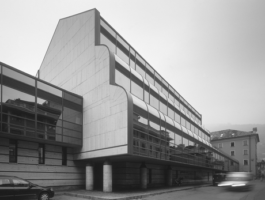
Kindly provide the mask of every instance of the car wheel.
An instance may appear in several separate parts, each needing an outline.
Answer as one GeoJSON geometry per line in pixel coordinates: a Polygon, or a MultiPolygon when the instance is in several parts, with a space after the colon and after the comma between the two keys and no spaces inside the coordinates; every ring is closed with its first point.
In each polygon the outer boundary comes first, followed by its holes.
{"type": "Polygon", "coordinates": [[[49,194],[45,192],[41,193],[39,196],[39,200],[49,200],[49,194]]]}

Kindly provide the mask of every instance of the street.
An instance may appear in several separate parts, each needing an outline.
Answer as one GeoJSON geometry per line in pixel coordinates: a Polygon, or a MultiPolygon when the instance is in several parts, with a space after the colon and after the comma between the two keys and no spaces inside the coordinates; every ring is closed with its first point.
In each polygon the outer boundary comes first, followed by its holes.
{"type": "Polygon", "coordinates": [[[218,187],[211,186],[207,187],[198,188],[191,190],[186,190],[169,193],[163,194],[161,195],[151,196],[143,199],[146,200],[177,200],[175,199],[182,200],[264,200],[265,192],[264,187],[265,189],[265,182],[255,181],[255,186],[253,190],[251,191],[231,191],[223,190],[222,188],[218,187]]]}
{"type": "MultiPolygon", "coordinates": [[[[255,180],[254,182],[253,180],[254,187],[252,191],[228,191],[223,189],[223,188],[212,186],[200,187],[192,189],[176,191],[175,192],[171,192],[158,195],[149,196],[142,199],[139,198],[134,200],[177,200],[175,199],[182,200],[264,200],[265,192],[265,182],[260,182],[259,180],[255,180]]],[[[51,199],[54,200],[84,200],[84,198],[81,198],[63,195],[58,195],[51,199]]],[[[109,196],[107,199],[111,199],[113,198],[109,196]]]]}

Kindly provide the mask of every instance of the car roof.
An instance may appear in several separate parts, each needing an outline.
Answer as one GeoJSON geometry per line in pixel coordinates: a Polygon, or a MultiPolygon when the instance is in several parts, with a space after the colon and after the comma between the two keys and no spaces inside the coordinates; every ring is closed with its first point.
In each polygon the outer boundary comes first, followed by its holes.
{"type": "Polygon", "coordinates": [[[1,179],[2,177],[5,178],[16,178],[23,179],[15,176],[1,175],[0,176],[1,179]]]}

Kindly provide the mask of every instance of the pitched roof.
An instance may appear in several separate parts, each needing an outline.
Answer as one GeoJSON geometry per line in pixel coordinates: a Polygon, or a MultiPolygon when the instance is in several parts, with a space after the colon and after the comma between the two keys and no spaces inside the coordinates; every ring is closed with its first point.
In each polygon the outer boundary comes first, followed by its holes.
{"type": "Polygon", "coordinates": [[[247,132],[245,131],[241,131],[237,130],[227,129],[228,130],[224,130],[213,132],[210,133],[211,137],[211,140],[216,140],[232,138],[238,137],[251,136],[257,136],[258,140],[259,143],[259,137],[258,133],[251,131],[247,132]]]}

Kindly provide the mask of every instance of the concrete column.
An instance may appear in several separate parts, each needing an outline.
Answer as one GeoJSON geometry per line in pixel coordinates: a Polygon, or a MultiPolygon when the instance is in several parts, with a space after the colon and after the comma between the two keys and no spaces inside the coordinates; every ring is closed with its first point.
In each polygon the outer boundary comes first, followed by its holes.
{"type": "Polygon", "coordinates": [[[167,186],[172,186],[172,181],[173,183],[172,177],[173,179],[172,175],[173,177],[173,173],[171,168],[168,168],[167,173],[167,180],[166,178],[167,182],[167,186]]]}
{"type": "Polygon", "coordinates": [[[143,162],[140,168],[141,170],[141,189],[147,189],[148,175],[147,177],[148,172],[147,174],[148,171],[146,170],[148,170],[145,165],[143,162]]]}
{"type": "Polygon", "coordinates": [[[89,162],[86,166],[86,190],[90,190],[89,191],[94,189],[94,178],[93,169],[93,165],[90,163],[89,162]]]}
{"type": "Polygon", "coordinates": [[[112,192],[112,166],[110,162],[109,161],[105,161],[103,167],[103,192],[112,192]]]}

